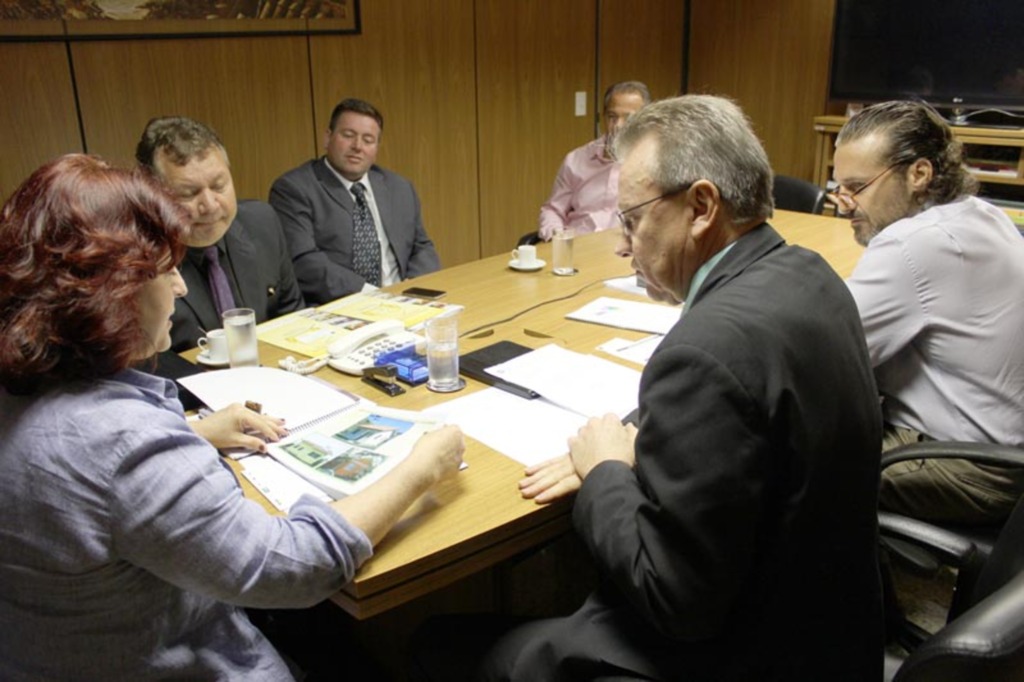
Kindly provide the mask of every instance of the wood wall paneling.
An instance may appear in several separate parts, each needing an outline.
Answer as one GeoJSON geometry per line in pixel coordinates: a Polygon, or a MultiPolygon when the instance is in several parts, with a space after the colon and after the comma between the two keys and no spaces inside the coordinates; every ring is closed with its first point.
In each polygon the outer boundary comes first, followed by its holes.
{"type": "Polygon", "coordinates": [[[188,115],[212,126],[220,135],[231,158],[233,178],[239,198],[265,199],[274,178],[314,154],[310,133],[312,120],[306,36],[247,36],[215,39],[152,39],[74,42],[72,48],[87,149],[122,164],[132,164],[135,146],[148,120],[159,115],[188,115]]]}
{"type": "Polygon", "coordinates": [[[480,150],[480,223],[482,255],[487,256],[511,250],[519,236],[537,228],[540,205],[549,197],[555,175],[565,154],[594,137],[594,113],[589,105],[586,116],[575,116],[574,92],[586,91],[588,104],[594,102],[596,51],[596,3],[592,0],[521,0],[513,4],[500,0],[478,0],[476,21],[477,55],[477,91],[480,150]]]}
{"type": "Polygon", "coordinates": [[[310,38],[316,148],[319,155],[332,108],[344,97],[358,97],[371,102],[380,109],[386,121],[377,162],[411,180],[419,193],[425,227],[436,245],[444,267],[478,259],[481,255],[478,221],[477,160],[473,0],[428,0],[412,3],[401,0],[364,0],[361,6],[363,34],[356,36],[315,36],[310,38]]]}
{"type": "Polygon", "coordinates": [[[640,80],[648,86],[654,99],[676,96],[682,91],[685,34],[685,0],[644,0],[643,4],[630,0],[600,0],[599,23],[598,100],[606,89],[614,83],[629,80],[640,80]]]}
{"type": "Polygon", "coordinates": [[[226,141],[239,197],[266,198],[270,183],[283,172],[321,153],[322,136],[331,108],[343,96],[359,96],[378,104],[387,119],[379,162],[413,180],[420,194],[425,222],[446,266],[509,250],[518,236],[536,228],[539,207],[547,197],[563,155],[595,135],[600,94],[610,82],[630,78],[646,80],[657,97],[674,94],[682,78],[683,2],[653,0],[631,7],[626,0],[524,0],[513,4],[499,0],[363,0],[362,35],[264,36],[73,41],[69,43],[3,44],[0,81],[17,104],[0,114],[8,140],[0,139],[5,162],[0,190],[60,151],[89,150],[120,164],[132,164],[134,147],[145,123],[153,116],[183,113],[213,125],[226,141]],[[588,112],[579,118],[574,113],[575,92],[587,92],[588,112]],[[65,52],[70,50],[78,87],[77,110],[65,52]],[[33,52],[28,67],[7,56],[20,49],[33,52]],[[57,141],[50,144],[36,129],[48,130],[57,141]],[[79,139],[77,113],[81,114],[85,140],[79,139]],[[598,11],[603,15],[598,52],[598,11]]]}
{"type": "Polygon", "coordinates": [[[4,100],[0,114],[0,200],[5,199],[33,171],[48,160],[65,153],[84,151],[79,129],[70,69],[65,44],[56,42],[34,43],[0,43],[0,91],[4,100]]]}
{"type": "Polygon", "coordinates": [[[815,142],[812,118],[825,110],[826,102],[832,26],[835,5],[834,0],[692,0],[689,54],[689,91],[714,93],[732,97],[745,109],[762,140],[776,172],[812,180],[815,142]]]}

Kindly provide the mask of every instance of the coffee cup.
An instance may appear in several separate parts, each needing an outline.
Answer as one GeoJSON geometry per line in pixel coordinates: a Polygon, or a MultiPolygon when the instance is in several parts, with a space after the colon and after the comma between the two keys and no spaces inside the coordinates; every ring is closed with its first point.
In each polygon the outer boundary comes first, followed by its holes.
{"type": "Polygon", "coordinates": [[[197,340],[197,344],[200,349],[200,357],[213,364],[224,364],[228,362],[228,351],[226,335],[224,329],[216,329],[210,331],[204,336],[197,340]]]}
{"type": "Polygon", "coordinates": [[[537,261],[536,246],[532,245],[521,245],[512,251],[512,256],[514,263],[520,267],[531,267],[535,265],[537,261]]]}

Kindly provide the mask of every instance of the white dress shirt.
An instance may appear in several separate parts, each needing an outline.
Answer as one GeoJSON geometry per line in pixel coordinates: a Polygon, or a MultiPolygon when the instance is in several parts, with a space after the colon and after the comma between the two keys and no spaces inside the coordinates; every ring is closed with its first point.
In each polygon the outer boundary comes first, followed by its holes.
{"type": "MultiPolygon", "coordinates": [[[[382,257],[381,270],[381,285],[386,286],[401,281],[398,262],[391,248],[390,243],[384,229],[374,196],[373,190],[370,183],[365,175],[356,181],[364,187],[366,200],[374,221],[381,250],[382,257]]],[[[354,182],[349,180],[336,171],[325,158],[324,162],[350,193],[355,201],[355,195],[350,191],[354,182]]],[[[378,288],[367,283],[362,291],[374,290],[378,288]]]]}

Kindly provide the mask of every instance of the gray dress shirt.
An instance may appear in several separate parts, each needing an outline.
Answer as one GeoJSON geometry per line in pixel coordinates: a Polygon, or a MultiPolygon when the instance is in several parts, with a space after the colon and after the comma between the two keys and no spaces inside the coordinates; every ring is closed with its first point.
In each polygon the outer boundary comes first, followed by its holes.
{"type": "Polygon", "coordinates": [[[220,461],[215,450],[187,427],[172,383],[131,369],[102,381],[72,383],[35,396],[19,397],[0,392],[0,503],[4,520],[0,532],[0,676],[6,680],[73,679],[209,679],[288,680],[291,674],[271,644],[251,624],[241,607],[288,608],[314,605],[341,587],[373,552],[367,536],[324,504],[307,497],[294,505],[288,518],[274,517],[243,496],[231,472],[220,461]]]}

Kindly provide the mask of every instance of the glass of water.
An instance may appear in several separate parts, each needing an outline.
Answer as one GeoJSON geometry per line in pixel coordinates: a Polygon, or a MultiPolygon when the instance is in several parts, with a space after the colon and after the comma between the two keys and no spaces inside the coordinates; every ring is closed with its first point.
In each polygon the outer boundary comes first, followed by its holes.
{"type": "Polygon", "coordinates": [[[254,367],[259,366],[258,344],[256,329],[255,313],[253,309],[245,308],[236,308],[225,311],[223,315],[223,327],[227,338],[227,342],[229,362],[231,367],[254,367]]]}
{"type": "Polygon", "coordinates": [[[425,327],[426,345],[429,377],[427,387],[431,391],[446,393],[460,390],[466,383],[459,375],[458,334],[458,317],[455,313],[432,318],[427,321],[425,327]]]}
{"type": "Polygon", "coordinates": [[[574,234],[571,229],[565,229],[556,232],[552,239],[553,267],[553,274],[561,276],[572,276],[577,272],[573,264],[573,254],[574,234]]]}

